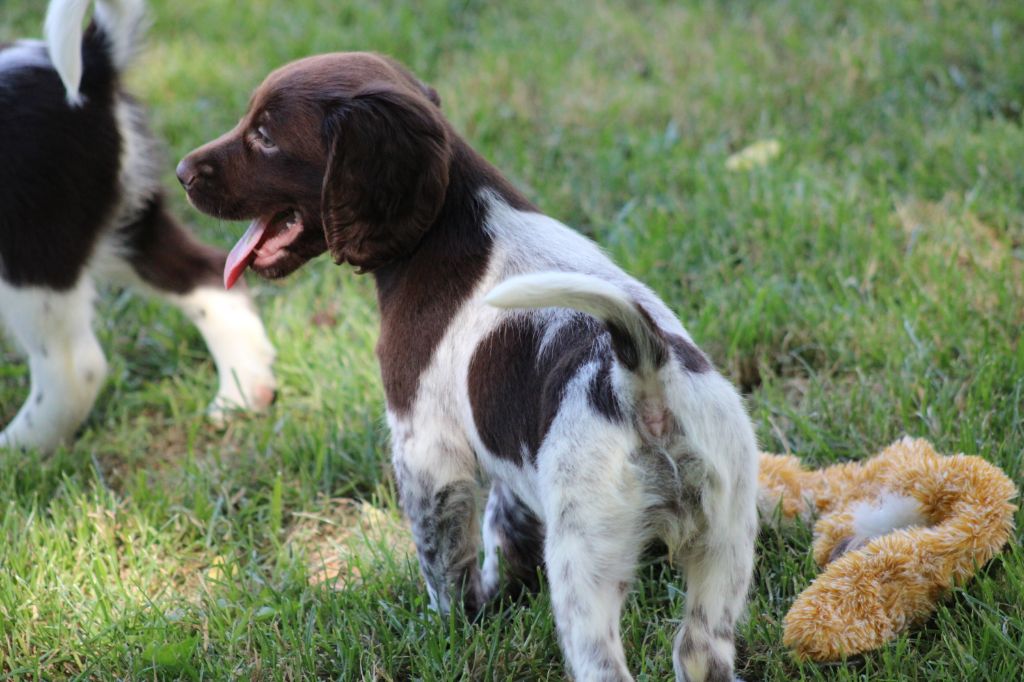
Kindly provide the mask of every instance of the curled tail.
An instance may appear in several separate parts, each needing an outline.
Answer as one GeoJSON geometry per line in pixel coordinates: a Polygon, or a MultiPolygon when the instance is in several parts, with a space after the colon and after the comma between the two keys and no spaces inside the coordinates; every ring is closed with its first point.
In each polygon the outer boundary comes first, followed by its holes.
{"type": "Polygon", "coordinates": [[[485,297],[485,302],[493,306],[507,309],[526,308],[567,307],[589,314],[604,322],[610,332],[613,350],[624,367],[632,372],[644,374],[656,371],[666,363],[668,351],[665,335],[647,314],[618,287],[597,277],[578,273],[556,272],[543,272],[512,277],[497,286],[485,297]]]}
{"type": "Polygon", "coordinates": [[[75,107],[82,103],[80,88],[83,75],[83,32],[82,25],[89,7],[95,2],[96,8],[93,19],[93,25],[115,71],[120,72],[126,68],[140,46],[145,29],[145,3],[141,0],[51,0],[44,24],[44,37],[52,62],[66,89],[68,102],[75,107]]]}
{"type": "Polygon", "coordinates": [[[658,441],[672,435],[674,421],[667,407],[664,382],[659,370],[665,367],[669,353],[668,339],[646,312],[618,287],[599,278],[578,273],[548,272],[513,277],[494,288],[485,298],[485,302],[495,307],[511,309],[522,308],[567,307],[589,314],[604,322],[610,333],[612,349],[622,366],[628,370],[641,433],[649,440],[658,441]]]}
{"type": "Polygon", "coordinates": [[[619,287],[596,277],[577,273],[545,272],[512,277],[497,286],[485,297],[485,302],[493,306],[507,309],[526,308],[567,307],[589,314],[604,322],[610,333],[613,350],[624,367],[634,373],[648,374],[656,371],[665,365],[668,354],[667,342],[664,334],[645,311],[629,298],[619,287]]]}

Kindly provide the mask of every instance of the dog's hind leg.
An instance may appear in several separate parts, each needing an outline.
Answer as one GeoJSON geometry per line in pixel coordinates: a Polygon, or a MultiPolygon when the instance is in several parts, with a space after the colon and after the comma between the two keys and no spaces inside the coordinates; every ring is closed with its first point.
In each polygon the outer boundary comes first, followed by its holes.
{"type": "Polygon", "coordinates": [[[488,598],[498,593],[501,581],[500,569],[504,568],[505,586],[504,595],[515,600],[524,592],[536,592],[540,585],[540,570],[543,566],[544,526],[534,513],[521,502],[503,482],[496,480],[492,484],[484,514],[483,527],[484,552],[483,577],[483,589],[488,598]]]}
{"type": "Polygon", "coordinates": [[[698,512],[702,519],[698,533],[675,547],[674,554],[686,577],[686,617],[674,641],[673,662],[677,682],[733,682],[735,660],[735,627],[743,612],[753,569],[755,540],[758,532],[757,500],[758,452],[752,426],[735,391],[719,375],[706,373],[690,377],[689,389],[673,392],[677,403],[673,413],[687,417],[679,420],[687,439],[686,451],[697,470],[703,469],[698,512]]]}
{"type": "Polygon", "coordinates": [[[27,355],[30,373],[30,394],[11,423],[0,434],[0,446],[31,448],[48,451],[69,440],[90,412],[108,371],[105,357],[91,327],[94,295],[94,287],[90,278],[84,275],[75,286],[65,292],[36,287],[17,288],[0,281],[0,315],[14,340],[27,355]]]}
{"type": "Polygon", "coordinates": [[[590,446],[547,455],[541,477],[546,488],[543,494],[546,526],[545,561],[553,609],[562,649],[575,679],[581,682],[602,681],[621,682],[633,679],[628,670],[620,634],[621,611],[634,576],[639,554],[647,537],[643,521],[643,497],[641,486],[628,463],[627,447],[614,444],[623,432],[610,429],[606,434],[598,434],[590,446]]]}
{"type": "Polygon", "coordinates": [[[753,568],[755,539],[758,531],[755,490],[756,486],[755,449],[751,446],[735,447],[736,452],[750,451],[748,455],[735,457],[738,466],[726,480],[717,475],[706,481],[701,496],[706,525],[702,533],[676,552],[676,558],[684,571],[686,580],[686,618],[674,640],[673,661],[677,682],[730,682],[734,681],[735,627],[744,610],[753,568]]]}
{"type": "Polygon", "coordinates": [[[681,563],[686,576],[686,618],[674,641],[673,659],[677,682],[732,682],[735,653],[735,625],[744,608],[752,569],[754,540],[757,526],[753,521],[748,525],[730,528],[716,524],[700,546],[683,553],[681,563]]]}
{"type": "Polygon", "coordinates": [[[207,412],[216,421],[221,421],[229,410],[242,408],[258,410],[266,407],[274,400],[276,383],[272,370],[274,351],[255,307],[243,287],[226,292],[221,283],[226,254],[197,240],[168,214],[158,196],[152,199],[138,218],[117,232],[122,261],[121,271],[130,270],[127,283],[142,284],[144,288],[155,292],[183,311],[199,330],[212,355],[218,371],[219,389],[207,412]]]}

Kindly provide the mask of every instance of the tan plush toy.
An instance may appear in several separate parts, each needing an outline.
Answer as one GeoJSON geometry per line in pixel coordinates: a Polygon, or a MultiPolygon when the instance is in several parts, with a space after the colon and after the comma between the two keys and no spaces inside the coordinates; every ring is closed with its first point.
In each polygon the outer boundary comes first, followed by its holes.
{"type": "Polygon", "coordinates": [[[803,470],[797,457],[762,453],[759,479],[761,512],[771,515],[780,508],[783,519],[815,519],[813,557],[825,570],[798,596],[784,619],[784,642],[800,658],[834,660],[876,648],[933,612],[938,598],[952,586],[962,584],[1001,549],[1012,535],[1015,487],[1008,477],[997,467],[976,456],[937,454],[927,441],[904,438],[867,461],[840,464],[816,471],[803,470]]]}

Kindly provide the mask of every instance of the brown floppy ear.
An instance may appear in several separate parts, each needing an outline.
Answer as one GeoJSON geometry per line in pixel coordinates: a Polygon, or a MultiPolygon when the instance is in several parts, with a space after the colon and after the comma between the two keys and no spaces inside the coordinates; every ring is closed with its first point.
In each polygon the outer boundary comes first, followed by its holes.
{"type": "Polygon", "coordinates": [[[440,108],[442,103],[440,96],[434,88],[428,85],[421,83],[421,87],[423,88],[426,95],[431,102],[435,105],[440,108]]]}
{"type": "Polygon", "coordinates": [[[323,223],[327,245],[336,263],[348,262],[364,273],[412,251],[436,218],[443,204],[448,183],[450,152],[449,134],[437,108],[417,93],[406,92],[386,83],[373,83],[336,105],[325,118],[325,136],[329,151],[321,198],[323,223]]]}

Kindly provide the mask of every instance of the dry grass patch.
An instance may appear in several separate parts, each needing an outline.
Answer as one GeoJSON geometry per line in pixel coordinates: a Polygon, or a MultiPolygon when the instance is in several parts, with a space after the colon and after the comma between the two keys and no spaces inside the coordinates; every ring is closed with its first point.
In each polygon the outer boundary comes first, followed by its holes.
{"type": "Polygon", "coordinates": [[[410,530],[396,512],[370,503],[344,498],[334,498],[326,501],[322,509],[316,512],[295,512],[291,515],[297,520],[288,535],[286,542],[291,548],[305,556],[310,585],[322,585],[339,590],[358,584],[362,579],[362,570],[386,559],[393,561],[414,560],[415,550],[410,530]]]}
{"type": "MultiPolygon", "coordinates": [[[[1009,237],[983,221],[963,205],[963,199],[948,193],[941,201],[933,202],[912,197],[896,202],[896,216],[907,240],[906,253],[929,259],[954,269],[963,278],[970,300],[977,305],[979,311],[992,311],[998,304],[997,287],[1009,287],[1016,297],[1024,296],[1024,262],[1014,254],[1013,244],[1009,237]],[[1010,277],[991,278],[998,274],[1006,274],[1010,277]]],[[[922,280],[923,289],[932,297],[937,299],[944,295],[944,282],[931,278],[922,280]]]]}

